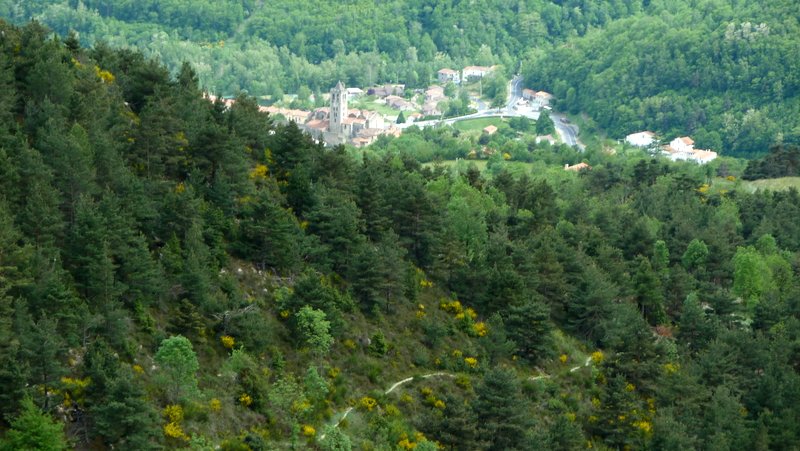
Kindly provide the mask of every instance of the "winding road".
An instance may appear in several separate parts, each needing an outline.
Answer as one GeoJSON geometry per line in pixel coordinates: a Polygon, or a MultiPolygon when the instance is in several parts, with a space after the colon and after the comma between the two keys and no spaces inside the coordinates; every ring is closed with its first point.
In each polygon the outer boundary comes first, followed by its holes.
{"type": "MultiPolygon", "coordinates": [[[[538,119],[540,112],[530,109],[518,107],[518,101],[522,98],[523,78],[519,75],[515,75],[509,82],[507,105],[501,108],[486,108],[486,104],[480,100],[476,101],[479,110],[475,113],[445,119],[431,120],[402,124],[398,124],[398,128],[406,128],[412,126],[416,126],[420,128],[433,127],[443,125],[451,125],[457,122],[465,120],[490,117],[518,117],[523,116],[534,120],[538,119]]],[[[572,146],[577,146],[580,151],[585,151],[585,146],[578,140],[578,126],[569,123],[565,115],[550,111],[549,115],[553,120],[557,133],[565,144],[572,146]]]]}
{"type": "Polygon", "coordinates": [[[550,112],[550,116],[554,123],[557,132],[565,144],[572,146],[577,146],[581,151],[585,151],[585,146],[579,141],[577,136],[578,132],[578,127],[567,122],[566,118],[563,114],[550,112]]]}

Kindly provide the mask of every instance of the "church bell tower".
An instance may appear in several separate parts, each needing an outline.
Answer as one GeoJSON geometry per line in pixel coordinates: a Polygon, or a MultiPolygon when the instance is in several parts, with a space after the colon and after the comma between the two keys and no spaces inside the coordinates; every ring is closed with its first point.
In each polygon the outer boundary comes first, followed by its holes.
{"type": "Polygon", "coordinates": [[[330,123],[329,127],[331,132],[338,134],[342,133],[343,129],[342,125],[343,121],[347,116],[347,92],[343,83],[340,80],[335,87],[330,92],[330,123]]]}

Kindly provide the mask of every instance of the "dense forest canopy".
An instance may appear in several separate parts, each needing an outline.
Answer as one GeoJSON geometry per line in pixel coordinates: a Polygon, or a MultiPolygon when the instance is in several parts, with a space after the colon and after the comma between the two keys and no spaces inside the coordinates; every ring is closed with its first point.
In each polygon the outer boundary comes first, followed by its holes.
{"type": "Polygon", "coordinates": [[[425,450],[444,449],[790,449],[800,443],[800,193],[710,189],[707,168],[646,158],[620,160],[601,152],[591,155],[593,170],[574,173],[541,162],[535,172],[512,174],[501,162],[488,172],[427,167],[387,145],[378,153],[323,148],[291,124],[277,125],[243,94],[231,108],[204,99],[195,73],[185,64],[173,78],[165,67],[132,50],[83,49],[75,38],[61,40],[36,23],[18,29],[0,22],[0,171],[0,409],[3,432],[0,449],[128,449],[263,450],[280,448],[425,450]],[[348,419],[333,427],[350,406],[348,419]]]}
{"type": "Polygon", "coordinates": [[[731,2],[704,1],[695,3],[669,2],[674,5],[659,14],[620,19],[549,51],[533,51],[524,68],[526,78],[552,90],[559,100],[558,105],[571,112],[588,112],[611,136],[618,137],[644,129],[659,131],[667,138],[691,134],[699,147],[716,149],[730,155],[751,156],[766,152],[771,144],[786,142],[800,143],[800,58],[800,26],[797,5],[793,2],[731,2]]]}
{"type": "Polygon", "coordinates": [[[394,81],[418,87],[435,80],[437,70],[445,66],[486,65],[503,62],[513,71],[525,50],[582,35],[615,19],[638,13],[644,8],[640,0],[607,2],[522,0],[431,1],[427,0],[373,2],[364,0],[313,2],[313,14],[300,2],[289,0],[258,2],[251,0],[200,1],[158,0],[137,1],[121,0],[37,0],[31,1],[1,0],[0,15],[20,24],[35,18],[64,36],[72,29],[78,32],[84,45],[104,41],[114,46],[133,46],[161,59],[176,71],[184,60],[192,63],[203,85],[224,94],[233,95],[243,88],[255,95],[271,94],[278,91],[295,92],[301,86],[327,91],[339,79],[352,86],[394,81]]]}

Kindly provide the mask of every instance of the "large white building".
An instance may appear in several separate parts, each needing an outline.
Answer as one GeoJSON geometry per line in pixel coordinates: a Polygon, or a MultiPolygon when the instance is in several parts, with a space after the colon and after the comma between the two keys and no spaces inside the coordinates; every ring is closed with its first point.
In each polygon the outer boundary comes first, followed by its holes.
{"type": "Polygon", "coordinates": [[[456,84],[460,84],[460,74],[458,71],[447,68],[443,68],[438,71],[437,74],[438,81],[443,84],[450,82],[452,82],[456,84]]]}
{"type": "Polygon", "coordinates": [[[643,131],[641,132],[633,133],[626,136],[625,141],[634,146],[641,147],[647,147],[654,143],[655,139],[655,134],[650,131],[643,131]]]}
{"type": "Polygon", "coordinates": [[[664,147],[664,154],[673,161],[693,161],[701,164],[705,164],[717,158],[718,154],[716,152],[709,150],[695,149],[693,140],[689,137],[677,137],[670,142],[670,144],[664,147]]]}
{"type": "Polygon", "coordinates": [[[488,67],[482,66],[468,66],[463,68],[462,75],[464,80],[475,80],[480,79],[490,74],[495,70],[495,66],[488,67]]]}

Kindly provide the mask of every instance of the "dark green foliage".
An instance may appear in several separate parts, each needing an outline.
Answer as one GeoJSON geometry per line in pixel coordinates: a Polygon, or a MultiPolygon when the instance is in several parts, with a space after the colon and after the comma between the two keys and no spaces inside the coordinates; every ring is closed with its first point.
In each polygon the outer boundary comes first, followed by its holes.
{"type": "Polygon", "coordinates": [[[295,217],[276,200],[277,195],[265,188],[258,191],[254,200],[245,205],[242,211],[244,218],[239,225],[239,238],[236,245],[241,249],[237,252],[242,257],[252,261],[262,268],[273,268],[282,272],[296,270],[300,263],[302,247],[297,244],[303,242],[304,236],[295,217]]]}
{"type": "MultiPolygon", "coordinates": [[[[657,130],[667,141],[679,136],[693,135],[697,148],[710,148],[730,155],[753,156],[765,153],[772,144],[797,141],[797,118],[793,115],[798,93],[795,63],[783,64],[779,56],[795,46],[796,24],[776,28],[770,25],[794,9],[791,2],[749,2],[723,6],[712,1],[698,3],[680,2],[669,5],[657,2],[643,2],[639,5],[644,13],[611,22],[603,29],[587,32],[585,36],[570,40],[570,44],[544,52],[532,52],[523,66],[524,78],[537,89],[545,89],[553,93],[562,109],[588,113],[615,139],[640,130],[657,130]],[[700,10],[708,12],[708,16],[692,14],[700,10]]],[[[752,176],[757,177],[762,170],[753,165],[752,176]]]]}
{"type": "Polygon", "coordinates": [[[752,180],[783,177],[800,175],[800,148],[796,145],[780,145],[771,148],[769,153],[762,158],[749,161],[742,177],[747,180],[752,180]]]}
{"type": "MultiPolygon", "coordinates": [[[[65,345],[62,337],[57,331],[57,321],[45,316],[35,322],[31,322],[30,318],[21,321],[23,326],[29,331],[24,335],[24,341],[21,350],[24,361],[30,372],[29,381],[38,388],[38,395],[45,410],[52,408],[51,393],[57,386],[62,376],[66,374],[66,370],[64,366],[65,345]]],[[[22,306],[18,307],[18,316],[22,306]]]]}
{"type": "Polygon", "coordinates": [[[308,230],[319,238],[320,244],[319,248],[313,251],[321,268],[330,269],[345,274],[351,265],[363,260],[354,258],[357,252],[362,249],[363,238],[361,234],[363,226],[356,204],[344,192],[328,190],[323,192],[312,210],[308,214],[309,225],[308,230]]]}
{"type": "Polygon", "coordinates": [[[504,324],[510,338],[516,345],[516,349],[519,355],[535,362],[548,356],[551,342],[550,334],[553,326],[549,319],[549,310],[546,304],[537,298],[532,298],[511,306],[504,320],[504,324]]]}
{"type": "Polygon", "coordinates": [[[89,412],[94,419],[94,432],[102,437],[105,444],[117,447],[127,447],[144,450],[161,448],[156,444],[160,433],[157,416],[155,410],[146,400],[144,391],[133,378],[127,369],[114,379],[110,380],[108,385],[105,399],[91,406],[89,412]]]}
{"type": "Polygon", "coordinates": [[[419,425],[420,429],[430,436],[434,437],[449,450],[464,449],[479,449],[483,444],[481,438],[478,434],[479,426],[477,418],[477,414],[467,400],[463,399],[458,395],[448,395],[443,396],[445,407],[441,415],[433,415],[429,421],[419,425]]]}
{"type": "Polygon", "coordinates": [[[640,262],[633,278],[633,282],[635,287],[636,300],[646,319],[653,325],[662,324],[666,322],[666,316],[663,303],[663,294],[661,285],[657,276],[646,258],[641,257],[637,260],[640,262]]]}
{"type": "Polygon", "coordinates": [[[543,111],[540,115],[538,119],[536,120],[535,129],[537,135],[544,135],[551,134],[555,133],[554,123],[547,112],[543,111]]]}
{"type": "Polygon", "coordinates": [[[477,425],[478,440],[486,442],[486,450],[505,450],[524,449],[523,445],[526,429],[530,424],[530,417],[526,414],[524,403],[520,403],[521,393],[516,376],[509,368],[499,367],[487,372],[480,384],[476,389],[476,398],[472,405],[477,425]]]}
{"type": "MultiPolygon", "coordinates": [[[[186,65],[171,73],[132,50],[116,51],[103,44],[84,52],[73,37],[63,44],[34,23],[21,30],[0,23],[0,84],[4,89],[0,122],[0,406],[6,442],[20,439],[21,423],[8,423],[26,415],[52,427],[23,400],[29,395],[48,413],[66,416],[68,437],[80,448],[157,449],[186,442],[165,436],[164,406],[179,403],[185,415],[178,423],[196,447],[275,449],[294,444],[333,448],[395,449],[405,437],[429,449],[434,439],[451,449],[572,449],[585,446],[643,449],[791,449],[799,440],[800,381],[797,372],[800,194],[794,190],[750,192],[717,184],[714,165],[701,167],[646,159],[629,161],[591,148],[579,156],[575,150],[528,145],[510,129],[488,141],[534,161],[532,171],[494,157],[487,172],[466,164],[422,166],[437,155],[462,159],[476,144],[446,128],[407,129],[401,139],[384,139],[364,150],[317,146],[294,125],[274,125],[254,99],[241,94],[231,108],[204,100],[198,82],[206,76],[186,65]],[[316,445],[324,424],[334,424],[352,398],[359,404],[354,416],[316,445]],[[592,163],[593,171],[573,175],[560,168],[581,158],[592,163]],[[375,397],[379,407],[360,407],[362,396],[375,397]],[[385,388],[411,377],[389,394],[385,388]],[[462,308],[446,307],[457,298],[462,308]]],[[[415,10],[412,21],[396,30],[415,35],[405,44],[380,33],[360,57],[370,59],[374,48],[403,54],[409,68],[390,76],[393,66],[373,60],[374,80],[412,75],[425,85],[434,74],[413,59],[432,61],[440,46],[489,65],[518,47],[502,26],[483,30],[498,47],[475,47],[474,31],[446,18],[494,10],[440,2],[429,7],[391,3],[398,19],[415,10]],[[448,33],[433,35],[425,31],[456,25],[465,32],[458,45],[448,33]]],[[[586,26],[640,11],[642,4],[597,6],[567,1],[562,6],[512,1],[480,23],[497,24],[512,14],[520,20],[515,32],[537,43],[538,26],[584,35],[586,26]]],[[[310,77],[289,53],[326,54],[327,39],[292,35],[281,50],[299,79],[310,77]]],[[[735,145],[741,150],[762,139],[751,130],[765,118],[756,111],[735,145]]],[[[264,23],[263,9],[275,6],[241,1],[253,18],[242,30],[264,23]]],[[[92,4],[103,17],[127,16],[114,1],[92,4]]],[[[344,40],[335,43],[337,59],[363,43],[344,40]]],[[[51,21],[70,8],[51,4],[44,15],[51,21]]],[[[563,99],[569,106],[585,100],[580,87],[563,99]]],[[[724,172],[736,176],[743,164],[727,159],[724,172]]],[[[162,18],[162,8],[145,2],[148,16],[162,18]]],[[[583,81],[591,85],[610,76],[600,71],[583,81]]],[[[665,98],[658,110],[669,117],[670,104],[665,98]]],[[[12,13],[47,0],[17,5],[12,13]]],[[[630,114],[622,107],[609,120],[630,114]]],[[[515,119],[516,130],[532,125],[515,119]]],[[[350,13],[337,19],[350,25],[350,13]]]]}

